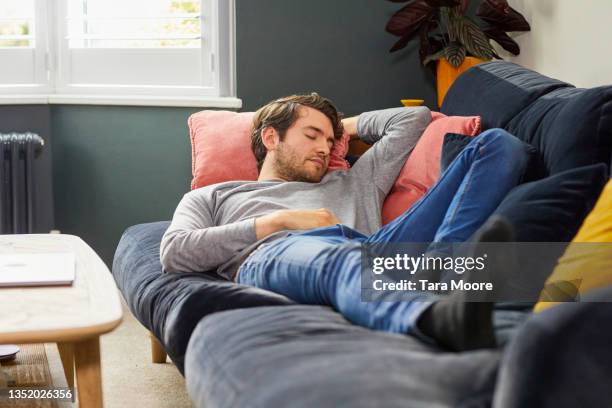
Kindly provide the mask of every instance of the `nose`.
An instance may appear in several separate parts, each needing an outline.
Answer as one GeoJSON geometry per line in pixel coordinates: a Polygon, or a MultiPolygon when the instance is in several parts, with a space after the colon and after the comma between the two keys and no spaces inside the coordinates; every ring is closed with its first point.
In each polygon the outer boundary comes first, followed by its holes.
{"type": "Polygon", "coordinates": [[[331,149],[328,142],[325,138],[321,138],[323,139],[317,144],[317,154],[325,156],[329,156],[331,149]]]}

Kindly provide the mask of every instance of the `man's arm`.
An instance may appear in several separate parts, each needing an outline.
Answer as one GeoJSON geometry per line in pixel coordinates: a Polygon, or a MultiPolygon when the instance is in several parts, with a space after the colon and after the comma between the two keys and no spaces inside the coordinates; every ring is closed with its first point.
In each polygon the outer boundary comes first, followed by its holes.
{"type": "Polygon", "coordinates": [[[350,139],[351,140],[353,140],[358,138],[358,134],[357,125],[359,118],[359,116],[353,116],[355,117],[346,118],[342,120],[342,122],[345,132],[349,133],[350,139]]]}
{"type": "Polygon", "coordinates": [[[259,240],[279,231],[286,230],[304,230],[333,225],[340,222],[328,209],[308,210],[279,210],[258,218],[245,220],[218,226],[214,224],[211,208],[208,203],[213,201],[200,192],[196,194],[192,192],[185,195],[179,204],[175,212],[170,226],[163,236],[160,248],[160,259],[164,270],[178,272],[196,272],[213,270],[229,260],[241,250],[259,240]]]}
{"type": "Polygon", "coordinates": [[[258,218],[255,221],[255,225],[256,235],[258,240],[262,239],[271,234],[284,230],[306,230],[333,225],[341,223],[339,219],[328,209],[322,208],[315,210],[279,210],[258,218]]]}
{"type": "Polygon", "coordinates": [[[162,238],[160,249],[160,260],[164,270],[178,272],[194,272],[214,270],[220,265],[227,261],[241,249],[251,244],[257,240],[255,229],[255,221],[251,219],[220,226],[215,226],[210,205],[212,199],[203,191],[187,193],[176,208],[171,224],[162,238]]]}
{"type": "Polygon", "coordinates": [[[363,113],[357,117],[355,125],[357,136],[366,143],[374,145],[359,159],[351,169],[352,176],[374,183],[382,195],[386,195],[390,190],[408,156],[431,121],[431,114],[428,108],[423,107],[415,108],[394,108],[363,113]]]}

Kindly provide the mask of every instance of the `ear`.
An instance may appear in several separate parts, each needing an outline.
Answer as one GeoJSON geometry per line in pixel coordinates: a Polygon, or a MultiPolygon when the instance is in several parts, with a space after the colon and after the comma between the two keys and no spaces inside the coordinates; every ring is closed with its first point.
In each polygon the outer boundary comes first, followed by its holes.
{"type": "Polygon", "coordinates": [[[268,126],[262,130],[261,136],[262,138],[262,142],[268,151],[273,151],[277,148],[280,138],[278,132],[272,126],[268,126]]]}

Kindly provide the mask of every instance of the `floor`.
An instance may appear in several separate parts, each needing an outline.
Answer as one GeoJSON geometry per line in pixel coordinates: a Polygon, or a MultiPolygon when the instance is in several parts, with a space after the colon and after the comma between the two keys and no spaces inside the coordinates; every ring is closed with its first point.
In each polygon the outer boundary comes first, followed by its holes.
{"type": "MultiPolygon", "coordinates": [[[[124,304],[124,319],[121,325],[114,331],[101,337],[101,352],[104,408],[140,407],[155,408],[174,408],[193,407],[185,390],[185,381],[169,358],[166,364],[151,364],[150,344],[147,330],[134,318],[124,304]]],[[[55,384],[65,384],[64,374],[55,344],[46,344],[45,346],[51,373],[55,384]]],[[[63,403],[58,408],[74,408],[79,404],[63,403]]]]}

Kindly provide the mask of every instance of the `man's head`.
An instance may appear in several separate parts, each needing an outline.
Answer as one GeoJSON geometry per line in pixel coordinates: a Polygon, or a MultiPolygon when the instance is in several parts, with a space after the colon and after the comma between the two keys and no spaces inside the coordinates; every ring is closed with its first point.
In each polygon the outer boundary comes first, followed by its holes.
{"type": "Polygon", "coordinates": [[[255,115],[251,140],[252,150],[257,160],[258,168],[261,172],[265,171],[274,177],[289,181],[319,182],[327,170],[329,162],[330,152],[334,142],[342,137],[343,131],[341,116],[331,102],[315,93],[308,95],[294,95],[278,99],[269,103],[258,110],[255,115]]]}

